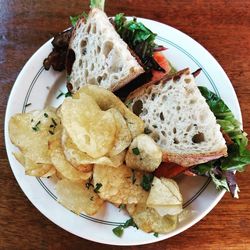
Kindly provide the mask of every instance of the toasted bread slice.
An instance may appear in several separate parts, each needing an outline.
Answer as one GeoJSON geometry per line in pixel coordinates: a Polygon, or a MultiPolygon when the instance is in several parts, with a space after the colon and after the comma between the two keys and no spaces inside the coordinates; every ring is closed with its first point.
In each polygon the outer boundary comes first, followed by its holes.
{"type": "Polygon", "coordinates": [[[166,77],[156,83],[150,83],[136,90],[129,95],[126,102],[132,111],[144,120],[146,127],[145,132],[149,134],[158,144],[163,149],[163,161],[167,161],[176,163],[182,166],[187,167],[213,160],[227,155],[227,148],[219,126],[214,115],[207,104],[205,99],[201,94],[194,80],[193,76],[187,68],[170,77],[166,77]]]}
{"type": "Polygon", "coordinates": [[[72,86],[70,87],[72,92],[74,92],[82,86],[86,84],[92,84],[100,86],[111,91],[115,91],[123,86],[139,75],[144,72],[144,70],[137,61],[135,57],[130,52],[127,45],[120,37],[104,12],[99,9],[94,8],[89,13],[86,24],[84,18],[80,19],[77,23],[73,31],[69,46],[70,53],[75,59],[72,66],[68,67],[68,75],[69,73],[68,81],[72,86]]]}

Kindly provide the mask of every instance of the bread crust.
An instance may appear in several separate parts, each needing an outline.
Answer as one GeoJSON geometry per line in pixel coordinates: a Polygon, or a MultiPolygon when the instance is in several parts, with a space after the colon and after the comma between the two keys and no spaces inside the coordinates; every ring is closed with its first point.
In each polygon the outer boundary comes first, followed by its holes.
{"type": "Polygon", "coordinates": [[[227,148],[223,148],[223,149],[213,152],[206,153],[186,154],[179,154],[173,153],[166,151],[163,149],[163,156],[162,161],[165,162],[173,162],[180,165],[181,166],[185,167],[189,167],[203,163],[220,158],[220,157],[227,156],[227,148]]]}
{"type": "Polygon", "coordinates": [[[172,75],[167,75],[163,76],[163,78],[159,80],[153,81],[150,82],[144,85],[143,85],[135,90],[129,94],[126,100],[134,99],[135,98],[141,96],[146,92],[144,91],[154,85],[161,84],[163,84],[168,81],[175,78],[177,79],[181,77],[181,76],[185,74],[188,75],[190,72],[189,68],[186,68],[172,75]]]}

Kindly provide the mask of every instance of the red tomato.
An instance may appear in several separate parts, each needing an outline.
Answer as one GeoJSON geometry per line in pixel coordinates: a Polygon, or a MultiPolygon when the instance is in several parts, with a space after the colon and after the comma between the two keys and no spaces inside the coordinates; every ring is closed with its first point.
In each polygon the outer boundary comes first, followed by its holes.
{"type": "Polygon", "coordinates": [[[162,162],[160,166],[155,170],[154,175],[158,177],[172,178],[176,176],[181,173],[185,172],[188,169],[177,164],[170,162],[162,162]]]}
{"type": "Polygon", "coordinates": [[[171,67],[168,61],[165,57],[161,52],[154,52],[153,56],[156,62],[166,71],[165,73],[160,71],[152,70],[152,74],[153,74],[151,81],[158,80],[162,78],[162,77],[170,72],[171,68],[171,67]]]}

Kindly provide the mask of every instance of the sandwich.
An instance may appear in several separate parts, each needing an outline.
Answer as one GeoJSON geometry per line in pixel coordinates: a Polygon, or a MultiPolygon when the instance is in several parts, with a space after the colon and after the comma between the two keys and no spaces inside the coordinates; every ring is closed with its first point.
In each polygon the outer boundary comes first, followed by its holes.
{"type": "Polygon", "coordinates": [[[89,12],[87,20],[84,18],[79,19],[73,31],[69,44],[69,53],[74,55],[75,59],[71,67],[68,67],[67,72],[69,78],[68,87],[70,83],[72,85],[71,91],[74,92],[84,84],[91,84],[98,85],[113,92],[114,91],[120,88],[144,72],[143,68],[129,50],[127,45],[121,38],[109,20],[106,14],[102,10],[95,8],[89,12]]]}
{"type": "Polygon", "coordinates": [[[241,130],[239,123],[225,103],[215,94],[206,88],[196,86],[195,79],[196,74],[191,74],[189,69],[184,69],[171,76],[164,77],[159,81],[151,82],[133,91],[126,99],[126,105],[145,122],[145,129],[144,133],[150,135],[161,148],[163,152],[163,162],[160,167],[156,170],[155,175],[159,177],[163,176],[168,178],[172,178],[181,173],[185,173],[189,175],[198,175],[211,177],[215,185],[219,189],[225,189],[231,192],[233,197],[238,198],[238,187],[235,176],[236,171],[244,171],[246,167],[250,162],[250,152],[247,148],[248,143],[247,134],[241,130]]]}
{"type": "Polygon", "coordinates": [[[167,49],[155,43],[156,34],[155,34],[134,18],[133,20],[127,20],[123,14],[117,14],[113,19],[108,17],[101,9],[92,6],[88,14],[81,15],[71,19],[73,27],[61,33],[57,34],[52,42],[54,48],[48,57],[44,61],[44,66],[47,71],[51,66],[56,70],[62,71],[66,68],[67,74],[67,86],[69,91],[73,93],[82,86],[86,84],[92,84],[97,85],[116,93],[120,97],[126,97],[127,94],[143,84],[152,80],[158,79],[171,72],[173,68],[161,53],[161,51],[167,49]]]}
{"type": "Polygon", "coordinates": [[[146,131],[159,145],[163,152],[163,161],[176,163],[184,167],[188,167],[222,157],[227,155],[227,149],[225,141],[220,130],[220,125],[216,123],[216,119],[194,81],[194,78],[189,69],[185,69],[170,77],[164,78],[156,84],[149,84],[138,89],[131,93],[128,97],[127,102],[134,113],[138,115],[145,123],[146,127],[146,131]]]}

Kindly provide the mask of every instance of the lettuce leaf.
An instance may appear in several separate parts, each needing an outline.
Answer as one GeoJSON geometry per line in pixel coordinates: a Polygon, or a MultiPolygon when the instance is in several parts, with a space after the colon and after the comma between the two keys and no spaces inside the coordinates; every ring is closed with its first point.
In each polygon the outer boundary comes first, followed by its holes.
{"type": "Polygon", "coordinates": [[[198,165],[191,170],[198,175],[203,175],[210,176],[218,189],[226,188],[226,190],[231,192],[232,196],[237,198],[239,189],[234,176],[233,172],[236,171],[242,172],[250,162],[250,152],[247,148],[248,142],[247,135],[240,127],[240,123],[236,119],[231,111],[221,98],[215,94],[204,87],[199,87],[201,94],[203,95],[211,110],[214,114],[224,133],[227,133],[231,139],[233,143],[228,146],[228,156],[202,164],[198,165]]]}
{"type": "MultiPolygon", "coordinates": [[[[153,55],[154,51],[159,49],[159,46],[154,43],[155,39],[157,35],[147,28],[141,22],[137,22],[136,17],[132,20],[128,21],[122,12],[114,17],[114,22],[115,28],[118,33],[123,40],[128,44],[129,48],[133,50],[140,59],[144,65],[146,70],[154,69],[156,70],[165,72],[165,70],[154,60],[153,55]]],[[[161,50],[164,50],[165,48],[161,46],[161,50]]]]}

